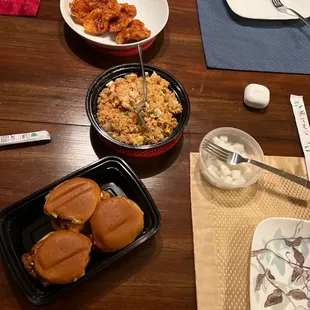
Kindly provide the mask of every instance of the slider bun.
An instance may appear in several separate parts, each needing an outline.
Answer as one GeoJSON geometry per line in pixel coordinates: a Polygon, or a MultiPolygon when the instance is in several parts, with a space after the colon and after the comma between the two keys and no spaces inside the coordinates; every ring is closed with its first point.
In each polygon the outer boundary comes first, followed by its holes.
{"type": "Polygon", "coordinates": [[[143,229],[144,225],[144,221],[143,212],[135,202],[123,197],[114,197],[101,201],[97,206],[95,211],[90,220],[90,223],[95,246],[104,252],[113,252],[121,249],[133,242],[143,229]]]}
{"type": "Polygon", "coordinates": [[[73,223],[80,224],[86,222],[90,218],[94,211],[96,206],[100,200],[101,196],[101,190],[97,183],[89,179],[77,177],[62,183],[53,189],[47,197],[44,207],[44,211],[45,213],[54,217],[72,221],[73,223]]]}
{"type": "Polygon", "coordinates": [[[48,234],[46,238],[40,240],[40,246],[37,251],[34,260],[34,268],[39,277],[47,281],[52,284],[64,284],[72,282],[76,280],[85,274],[85,269],[89,261],[89,254],[91,250],[91,242],[87,237],[79,233],[71,231],[59,231],[48,234]]]}

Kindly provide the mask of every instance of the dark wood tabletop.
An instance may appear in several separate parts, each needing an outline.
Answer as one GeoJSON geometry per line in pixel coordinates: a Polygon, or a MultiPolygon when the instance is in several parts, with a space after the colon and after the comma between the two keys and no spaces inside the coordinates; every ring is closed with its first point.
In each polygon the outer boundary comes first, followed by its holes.
{"type": "MultiPolygon", "coordinates": [[[[310,105],[310,77],[306,75],[295,75],[229,71],[208,69],[205,62],[195,0],[169,0],[170,14],[168,24],[152,46],[144,54],[145,61],[167,70],[183,84],[189,94],[191,105],[191,117],[183,136],[174,149],[157,158],[141,160],[125,158],[141,178],[156,202],[162,217],[162,230],[152,239],[46,308],[53,309],[196,309],[195,283],[189,176],[189,153],[198,151],[199,143],[205,134],[216,127],[229,126],[244,130],[257,139],[266,155],[303,156],[289,100],[290,94],[304,95],[305,105],[310,105]],[[259,83],[267,86],[271,92],[271,103],[263,112],[247,109],[243,103],[243,88],[250,83],[259,83]]],[[[43,130],[48,130],[52,137],[51,143],[0,148],[0,208],[3,209],[44,186],[102,157],[115,154],[104,146],[91,129],[84,107],[85,94],[91,82],[103,71],[117,64],[132,62],[138,62],[138,57],[115,57],[104,55],[92,49],[66,25],[60,13],[58,0],[42,0],[38,16],[34,18],[9,16],[0,16],[0,135],[43,130]]],[[[0,273],[0,309],[35,309],[27,301],[6,272],[1,262],[0,273]]]]}

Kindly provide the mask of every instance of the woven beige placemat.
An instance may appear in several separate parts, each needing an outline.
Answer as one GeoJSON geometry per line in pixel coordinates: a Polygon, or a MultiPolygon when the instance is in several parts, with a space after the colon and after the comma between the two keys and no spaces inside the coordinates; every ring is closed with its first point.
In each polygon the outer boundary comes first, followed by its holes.
{"type": "MultiPolygon", "coordinates": [[[[260,182],[247,188],[238,190],[223,190],[215,188],[208,184],[200,173],[199,166],[199,153],[190,153],[190,174],[192,215],[195,263],[197,300],[198,310],[246,310],[250,309],[249,300],[249,272],[250,250],[253,234],[256,227],[264,218],[275,217],[284,217],[306,219],[310,219],[310,191],[294,183],[266,171],[260,182]]],[[[265,163],[306,178],[306,170],[303,158],[287,157],[265,157],[265,163]]]]}

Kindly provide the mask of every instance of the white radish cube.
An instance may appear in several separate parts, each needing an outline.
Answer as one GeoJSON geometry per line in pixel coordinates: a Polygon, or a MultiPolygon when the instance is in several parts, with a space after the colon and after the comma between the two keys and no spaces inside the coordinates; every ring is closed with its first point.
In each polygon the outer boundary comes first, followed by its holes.
{"type": "Polygon", "coordinates": [[[226,148],[228,151],[235,152],[234,146],[232,145],[227,145],[226,148]]]}
{"type": "Polygon", "coordinates": [[[219,178],[219,176],[216,171],[214,167],[212,166],[208,166],[210,167],[206,167],[208,168],[206,169],[209,174],[213,177],[217,179],[219,178]]]}
{"type": "Polygon", "coordinates": [[[205,161],[206,165],[213,165],[214,163],[214,157],[209,155],[207,155],[205,161]]]}
{"type": "Polygon", "coordinates": [[[241,176],[239,179],[235,179],[230,183],[233,185],[241,186],[242,185],[246,183],[246,179],[245,181],[244,177],[241,176]]]}
{"type": "Polygon", "coordinates": [[[234,179],[230,176],[226,176],[224,179],[224,183],[228,184],[232,184],[231,183],[233,180],[234,179]]]}
{"type": "Polygon", "coordinates": [[[219,141],[217,144],[219,146],[223,148],[226,148],[226,143],[220,140],[219,141]]]}
{"type": "Polygon", "coordinates": [[[221,143],[221,140],[216,136],[215,135],[212,139],[212,140],[215,144],[219,144],[220,141],[221,143]]]}
{"type": "Polygon", "coordinates": [[[244,175],[252,173],[252,168],[249,164],[246,164],[242,165],[243,170],[243,174],[246,174],[244,175]]]}
{"type": "Polygon", "coordinates": [[[231,145],[231,144],[223,141],[221,140],[223,143],[225,149],[226,147],[226,149],[232,146],[231,145]]]}
{"type": "Polygon", "coordinates": [[[228,141],[228,137],[226,136],[220,136],[219,139],[224,142],[227,143],[228,141]]]}
{"type": "Polygon", "coordinates": [[[240,155],[245,158],[248,158],[248,154],[245,152],[241,152],[240,155]]]}
{"type": "Polygon", "coordinates": [[[231,175],[233,179],[239,179],[241,176],[241,171],[239,170],[232,170],[231,175]]]}
{"type": "Polygon", "coordinates": [[[214,165],[218,168],[222,163],[223,165],[223,162],[216,158],[214,161],[214,165]]]}
{"type": "Polygon", "coordinates": [[[227,176],[231,174],[231,170],[224,164],[221,164],[219,167],[219,169],[222,175],[223,175],[227,176]]]}
{"type": "Polygon", "coordinates": [[[236,143],[233,145],[236,152],[240,153],[245,152],[244,147],[243,145],[239,143],[236,143]]]}

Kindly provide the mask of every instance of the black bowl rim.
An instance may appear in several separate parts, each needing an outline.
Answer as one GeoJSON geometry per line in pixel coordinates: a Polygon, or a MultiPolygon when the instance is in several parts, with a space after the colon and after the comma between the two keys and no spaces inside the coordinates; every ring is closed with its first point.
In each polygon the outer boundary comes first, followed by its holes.
{"type": "Polygon", "coordinates": [[[157,144],[137,146],[132,146],[114,139],[103,130],[99,125],[97,121],[91,112],[91,96],[92,90],[102,78],[107,78],[111,75],[117,73],[121,73],[125,69],[133,68],[134,69],[140,68],[140,63],[130,63],[128,64],[124,64],[112,67],[108,69],[102,73],[93,81],[89,87],[86,95],[85,104],[86,112],[89,120],[91,124],[95,129],[99,135],[117,146],[131,150],[149,150],[158,148],[168,144],[180,135],[181,135],[188,123],[191,111],[190,107],[190,103],[188,95],[185,89],[179,81],[171,74],[165,70],[153,65],[145,64],[144,67],[146,70],[150,70],[154,71],[158,74],[168,75],[174,82],[177,87],[181,89],[181,93],[185,98],[185,102],[180,102],[183,107],[186,106],[188,111],[181,125],[168,137],[163,140],[157,144]]]}

